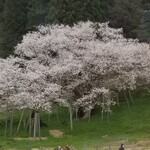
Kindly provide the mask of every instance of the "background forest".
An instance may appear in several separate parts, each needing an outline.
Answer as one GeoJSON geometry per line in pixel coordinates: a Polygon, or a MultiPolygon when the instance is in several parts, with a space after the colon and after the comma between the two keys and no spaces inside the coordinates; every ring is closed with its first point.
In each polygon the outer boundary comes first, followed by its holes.
{"type": "Polygon", "coordinates": [[[109,25],[114,28],[123,28],[125,38],[138,38],[140,41],[149,42],[150,38],[150,0],[90,0],[12,0],[0,0],[0,57],[5,58],[13,53],[14,47],[22,40],[22,36],[29,31],[35,30],[35,27],[42,24],[63,24],[72,25],[80,21],[85,21],[89,20],[93,22],[105,22],[109,21],[109,25]]]}

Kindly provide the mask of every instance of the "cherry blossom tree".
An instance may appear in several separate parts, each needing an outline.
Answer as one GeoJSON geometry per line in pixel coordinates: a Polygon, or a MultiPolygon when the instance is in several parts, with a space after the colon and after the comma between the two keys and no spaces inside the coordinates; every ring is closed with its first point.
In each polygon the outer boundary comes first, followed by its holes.
{"type": "MultiPolygon", "coordinates": [[[[54,81],[59,84],[63,86],[63,90],[67,91],[67,94],[72,93],[73,97],[76,97],[80,103],[80,104],[85,102],[81,100],[84,100],[88,98],[90,102],[87,108],[94,108],[93,103],[91,98],[91,94],[94,89],[105,89],[109,91],[109,93],[116,92],[128,89],[133,90],[141,84],[147,84],[149,79],[148,75],[149,71],[149,58],[148,44],[144,43],[140,43],[136,40],[129,39],[125,39],[122,34],[122,29],[114,29],[109,27],[108,23],[104,23],[80,22],[72,27],[62,25],[46,26],[39,26],[36,32],[29,33],[23,37],[22,43],[18,44],[15,52],[19,57],[27,59],[33,59],[37,61],[45,66],[49,67],[48,72],[48,76],[49,80],[54,81]],[[81,91],[77,91],[81,86],[83,87],[81,91]],[[141,83],[140,81],[142,78],[145,82],[141,83]]],[[[68,101],[72,107],[76,103],[68,101]]],[[[97,90],[103,95],[101,90],[97,90]]],[[[103,104],[101,101],[101,105],[103,108],[103,104]]],[[[94,104],[98,104],[97,102],[94,104]]],[[[109,112],[109,106],[108,109],[109,112]]]]}
{"type": "MultiPolygon", "coordinates": [[[[55,83],[49,82],[47,79],[47,74],[46,76],[47,68],[44,66],[37,63],[39,62],[32,61],[28,61],[15,57],[17,58],[10,57],[5,60],[1,60],[1,66],[0,71],[1,69],[0,78],[0,93],[2,100],[6,103],[8,107],[11,107],[11,109],[28,109],[33,110],[37,113],[35,113],[35,125],[36,127],[37,126],[38,120],[37,115],[38,111],[40,110],[51,111],[52,104],[59,101],[59,103],[63,102],[62,100],[58,100],[61,94],[61,86],[55,83]]],[[[35,134],[36,130],[35,132],[34,130],[34,135],[35,137],[35,134]]],[[[37,128],[35,127],[34,129],[35,130],[37,128]]]]}
{"type": "Polygon", "coordinates": [[[16,58],[11,57],[5,60],[1,60],[2,65],[1,69],[0,94],[3,99],[7,99],[6,102],[10,103],[21,109],[26,108],[37,110],[43,109],[47,111],[51,111],[52,104],[56,103],[68,107],[70,111],[71,129],[73,129],[72,118],[72,109],[78,110],[81,106],[86,111],[91,111],[95,106],[99,105],[102,109],[102,113],[106,112],[111,113],[111,106],[115,104],[115,101],[113,97],[113,93],[117,94],[118,92],[128,90],[134,90],[138,87],[149,84],[150,63],[150,53],[148,44],[144,43],[140,43],[136,40],[130,39],[125,39],[122,34],[122,30],[110,28],[107,23],[80,22],[73,26],[55,25],[39,26],[36,31],[24,35],[22,42],[16,46],[15,51],[16,58]]]}

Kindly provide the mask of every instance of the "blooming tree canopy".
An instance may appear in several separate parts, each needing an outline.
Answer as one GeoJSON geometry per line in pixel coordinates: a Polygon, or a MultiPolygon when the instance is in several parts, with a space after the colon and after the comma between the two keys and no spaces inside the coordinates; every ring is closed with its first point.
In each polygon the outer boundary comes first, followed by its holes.
{"type": "Polygon", "coordinates": [[[27,61],[24,59],[10,57],[5,60],[1,60],[0,71],[1,69],[0,78],[0,94],[3,101],[12,107],[13,106],[16,108],[20,109],[27,108],[31,109],[36,110],[42,109],[47,111],[51,111],[51,107],[53,103],[57,99],[59,99],[61,90],[61,86],[56,84],[57,83],[51,83],[47,81],[45,73],[46,73],[47,69],[47,68],[42,65],[38,64],[38,62],[32,61],[27,61]]]}
{"type": "MultiPolygon", "coordinates": [[[[8,69],[13,70],[10,75],[11,81],[7,82],[9,85],[14,84],[12,94],[6,90],[9,96],[15,105],[16,103],[28,103],[28,107],[34,108],[45,108],[48,110],[51,105],[52,99],[54,99],[59,103],[68,106],[68,103],[77,107],[83,106],[86,109],[91,109],[98,105],[104,107],[104,103],[109,106],[115,103],[111,100],[111,93],[127,89],[135,90],[139,85],[145,85],[149,84],[150,64],[150,53],[148,44],[144,43],[140,43],[136,40],[130,39],[125,39],[122,34],[122,30],[110,28],[107,23],[80,22],[71,27],[62,25],[55,25],[39,26],[37,31],[31,32],[23,36],[22,42],[17,45],[15,49],[15,54],[20,58],[9,58],[5,61],[10,61],[8,69]],[[15,62],[16,60],[23,63],[24,67],[20,69],[18,65],[14,65],[11,61],[15,62]],[[67,101],[67,95],[71,95],[75,98],[73,102],[67,101]],[[17,86],[18,91],[16,93],[14,89],[17,86]],[[16,68],[17,73],[14,68],[16,68]]],[[[1,69],[5,72],[7,68],[6,66],[1,69]]],[[[5,73],[0,75],[6,78],[5,73]]],[[[4,60],[1,60],[2,65],[4,60]]]]}

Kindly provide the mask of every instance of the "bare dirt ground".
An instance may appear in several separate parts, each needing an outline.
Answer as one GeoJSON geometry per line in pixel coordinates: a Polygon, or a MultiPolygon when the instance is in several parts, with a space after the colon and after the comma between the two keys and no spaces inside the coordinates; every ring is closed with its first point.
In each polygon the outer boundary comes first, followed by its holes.
{"type": "Polygon", "coordinates": [[[52,129],[54,130],[49,130],[49,134],[57,138],[60,138],[64,136],[64,133],[61,131],[57,129],[52,129]]]}
{"type": "Polygon", "coordinates": [[[49,138],[45,137],[42,137],[38,138],[40,137],[33,138],[35,137],[31,137],[25,138],[17,137],[13,139],[18,141],[21,140],[47,140],[49,138]]]}
{"type": "MultiPolygon", "coordinates": [[[[150,140],[141,140],[135,143],[133,141],[132,143],[127,141],[123,142],[119,141],[120,142],[110,143],[110,145],[102,147],[102,148],[99,149],[102,150],[118,150],[119,148],[119,143],[124,143],[125,145],[125,150],[150,150],[150,140]]],[[[95,149],[91,149],[89,150],[93,150],[95,149]]]]}

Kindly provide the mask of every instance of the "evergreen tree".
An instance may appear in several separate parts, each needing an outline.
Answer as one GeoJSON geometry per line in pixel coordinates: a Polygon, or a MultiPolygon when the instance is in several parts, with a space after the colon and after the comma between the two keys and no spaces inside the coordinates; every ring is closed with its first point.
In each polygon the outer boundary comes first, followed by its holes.
{"type": "Polygon", "coordinates": [[[142,2],[143,12],[143,16],[141,20],[140,27],[138,34],[138,38],[142,41],[150,43],[150,1],[148,0],[143,0],[142,2]]]}
{"type": "Polygon", "coordinates": [[[142,41],[145,41],[150,43],[150,11],[145,11],[143,17],[143,21],[142,19],[143,22],[141,26],[141,30],[140,31],[142,32],[139,32],[140,38],[142,41]]]}
{"type": "Polygon", "coordinates": [[[22,38],[22,35],[26,33],[28,31],[26,31],[27,13],[27,8],[28,0],[5,0],[5,2],[3,12],[3,22],[1,23],[0,45],[0,57],[6,57],[10,55],[13,51],[14,47],[22,38]]]}
{"type": "Polygon", "coordinates": [[[45,24],[45,17],[47,16],[48,10],[48,1],[50,0],[30,0],[28,6],[28,19],[27,26],[29,29],[33,29],[34,26],[37,26],[41,24],[45,24]]]}
{"type": "Polygon", "coordinates": [[[112,27],[119,28],[123,28],[124,34],[125,37],[130,38],[135,38],[137,37],[137,33],[139,28],[139,24],[142,16],[142,11],[141,4],[140,0],[115,0],[115,2],[111,10],[110,22],[110,26],[112,27]]]}
{"type": "Polygon", "coordinates": [[[144,11],[145,10],[150,10],[150,0],[142,0],[141,3],[144,11]]]}
{"type": "Polygon", "coordinates": [[[0,25],[2,22],[3,14],[4,4],[4,0],[0,0],[0,25]]]}
{"type": "Polygon", "coordinates": [[[49,3],[49,9],[46,22],[48,23],[52,23],[65,24],[72,25],[80,21],[85,21],[90,20],[94,22],[100,22],[102,21],[101,10],[100,0],[51,0],[49,3]]]}
{"type": "Polygon", "coordinates": [[[104,22],[109,21],[111,15],[111,11],[110,11],[114,3],[114,0],[109,1],[111,0],[100,0],[101,9],[102,21],[104,22]]]}

